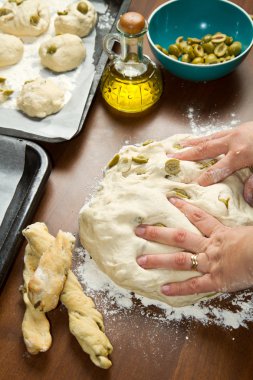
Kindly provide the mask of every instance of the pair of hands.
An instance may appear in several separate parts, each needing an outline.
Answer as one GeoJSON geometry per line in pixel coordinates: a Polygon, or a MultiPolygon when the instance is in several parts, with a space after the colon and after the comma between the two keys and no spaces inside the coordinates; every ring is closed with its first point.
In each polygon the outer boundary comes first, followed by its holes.
{"type": "MultiPolygon", "coordinates": [[[[198,270],[202,275],[182,282],[166,284],[161,289],[162,293],[169,296],[175,296],[209,292],[231,292],[248,288],[253,285],[253,227],[249,226],[229,228],[225,226],[212,216],[200,209],[180,199],[170,198],[170,202],[182,212],[199,230],[203,237],[188,231],[170,228],[141,225],[136,228],[136,235],[145,239],[176,247],[182,248],[182,252],[172,254],[144,255],[137,258],[138,264],[145,269],[159,268],[181,270],[191,270],[191,257],[193,253],[198,255],[198,270]]],[[[174,158],[192,161],[213,158],[224,153],[224,157],[199,177],[195,180],[202,186],[207,186],[221,181],[236,171],[253,165],[253,122],[248,122],[235,129],[216,133],[209,136],[187,140],[180,144],[184,147],[192,147],[184,152],[173,154],[174,158]]],[[[253,207],[253,176],[250,176],[244,184],[244,199],[253,207]]]]}

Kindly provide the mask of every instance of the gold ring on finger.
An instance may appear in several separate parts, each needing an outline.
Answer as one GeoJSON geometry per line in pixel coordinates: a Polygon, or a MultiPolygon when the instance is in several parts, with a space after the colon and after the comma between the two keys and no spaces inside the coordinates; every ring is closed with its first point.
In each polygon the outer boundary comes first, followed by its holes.
{"type": "Polygon", "coordinates": [[[191,257],[191,270],[197,270],[198,264],[198,254],[192,254],[191,257]]]}

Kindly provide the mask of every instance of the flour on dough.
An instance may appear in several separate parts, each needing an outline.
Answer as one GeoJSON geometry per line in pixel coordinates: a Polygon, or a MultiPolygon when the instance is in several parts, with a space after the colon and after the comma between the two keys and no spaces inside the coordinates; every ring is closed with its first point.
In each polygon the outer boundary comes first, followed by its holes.
{"type": "Polygon", "coordinates": [[[12,35],[0,33],[0,67],[3,67],[16,64],[20,61],[23,55],[24,48],[23,46],[23,42],[18,38],[12,35]]]}
{"type": "Polygon", "coordinates": [[[58,15],[55,20],[55,31],[57,35],[60,34],[69,33],[74,34],[80,37],[85,37],[91,32],[95,25],[97,20],[97,13],[93,5],[89,1],[85,0],[80,2],[69,5],[64,11],[58,13],[58,15]]]}
{"type": "Polygon", "coordinates": [[[86,50],[81,38],[75,35],[69,34],[65,34],[53,37],[46,41],[41,44],[39,51],[40,56],[42,65],[46,67],[55,72],[64,72],[72,70],[79,66],[82,63],[86,56],[86,50]]]}
{"type": "Polygon", "coordinates": [[[60,88],[50,79],[36,78],[36,79],[25,83],[22,88],[22,89],[17,98],[17,108],[19,109],[29,116],[34,117],[43,118],[54,113],[58,112],[64,105],[64,91],[60,88]]]}
{"type": "Polygon", "coordinates": [[[136,263],[136,258],[144,253],[157,254],[171,253],[182,250],[139,238],[134,234],[135,227],[141,223],[153,225],[159,223],[168,227],[183,228],[196,233],[201,234],[179,210],[168,201],[166,197],[175,195],[188,198],[188,202],[201,208],[214,216],[227,226],[244,225],[253,225],[253,210],[243,199],[243,181],[251,172],[247,169],[241,170],[220,183],[206,187],[202,187],[192,181],[213,162],[206,161],[202,162],[179,161],[179,172],[173,175],[173,171],[168,170],[174,166],[167,162],[167,173],[165,169],[165,164],[169,159],[165,154],[176,152],[180,142],[187,135],[175,135],[165,140],[144,145],[123,147],[119,153],[110,164],[111,168],[107,167],[104,178],[96,194],[89,203],[81,209],[79,218],[81,242],[100,268],[117,284],[146,297],[153,298],[177,307],[191,304],[203,298],[204,294],[174,297],[169,297],[162,294],[160,290],[162,285],[171,282],[182,281],[200,274],[198,272],[190,271],[160,270],[156,269],[148,270],[143,269],[136,263]]]}
{"type": "Polygon", "coordinates": [[[0,31],[18,36],[38,36],[44,33],[48,29],[50,18],[49,10],[47,6],[42,1],[36,0],[18,0],[16,1],[6,1],[0,9],[0,31]]]}

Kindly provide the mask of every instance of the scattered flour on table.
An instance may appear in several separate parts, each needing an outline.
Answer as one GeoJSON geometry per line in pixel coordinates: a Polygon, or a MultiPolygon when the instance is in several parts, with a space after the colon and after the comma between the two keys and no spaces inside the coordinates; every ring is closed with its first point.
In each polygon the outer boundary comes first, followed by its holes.
{"type": "Polygon", "coordinates": [[[204,135],[209,134],[220,131],[230,129],[240,124],[241,121],[239,119],[236,114],[237,113],[231,113],[230,115],[230,119],[227,123],[223,123],[219,121],[219,116],[218,112],[214,112],[208,115],[207,120],[208,118],[208,122],[204,124],[201,124],[200,119],[200,115],[197,110],[192,107],[189,107],[187,111],[186,115],[189,121],[189,123],[191,130],[194,135],[204,135]]]}
{"type": "Polygon", "coordinates": [[[253,322],[253,310],[252,305],[253,297],[253,293],[249,290],[232,295],[226,294],[221,295],[209,301],[203,301],[193,305],[179,308],[173,308],[166,304],[134,294],[130,291],[117,286],[108,276],[101,271],[83,248],[76,248],[74,255],[75,267],[75,272],[83,286],[85,287],[85,292],[93,298],[98,293],[104,296],[100,297],[98,306],[103,314],[111,318],[119,313],[129,311],[134,308],[134,304],[138,303],[140,307],[140,311],[142,315],[162,323],[178,322],[187,320],[192,321],[196,320],[205,325],[212,324],[226,328],[235,329],[242,327],[248,328],[248,322],[253,322]]]}

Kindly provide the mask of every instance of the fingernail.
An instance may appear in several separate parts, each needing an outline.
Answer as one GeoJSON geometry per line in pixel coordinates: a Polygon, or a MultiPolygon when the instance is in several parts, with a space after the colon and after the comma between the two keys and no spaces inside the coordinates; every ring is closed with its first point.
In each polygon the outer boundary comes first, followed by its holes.
{"type": "Polygon", "coordinates": [[[176,155],[172,153],[173,154],[167,154],[167,157],[172,158],[176,155]]]}
{"type": "Polygon", "coordinates": [[[170,285],[163,285],[161,288],[162,293],[166,295],[170,295],[171,287],[170,285]]]}
{"type": "Polygon", "coordinates": [[[140,266],[144,266],[145,265],[147,261],[147,257],[145,256],[141,256],[137,258],[137,262],[140,266]]]}
{"type": "Polygon", "coordinates": [[[173,197],[169,198],[169,201],[174,205],[180,204],[180,201],[182,201],[178,198],[173,197]]]}
{"type": "Polygon", "coordinates": [[[137,236],[143,236],[145,233],[145,229],[146,229],[144,225],[140,225],[136,227],[135,232],[137,236]]]}

